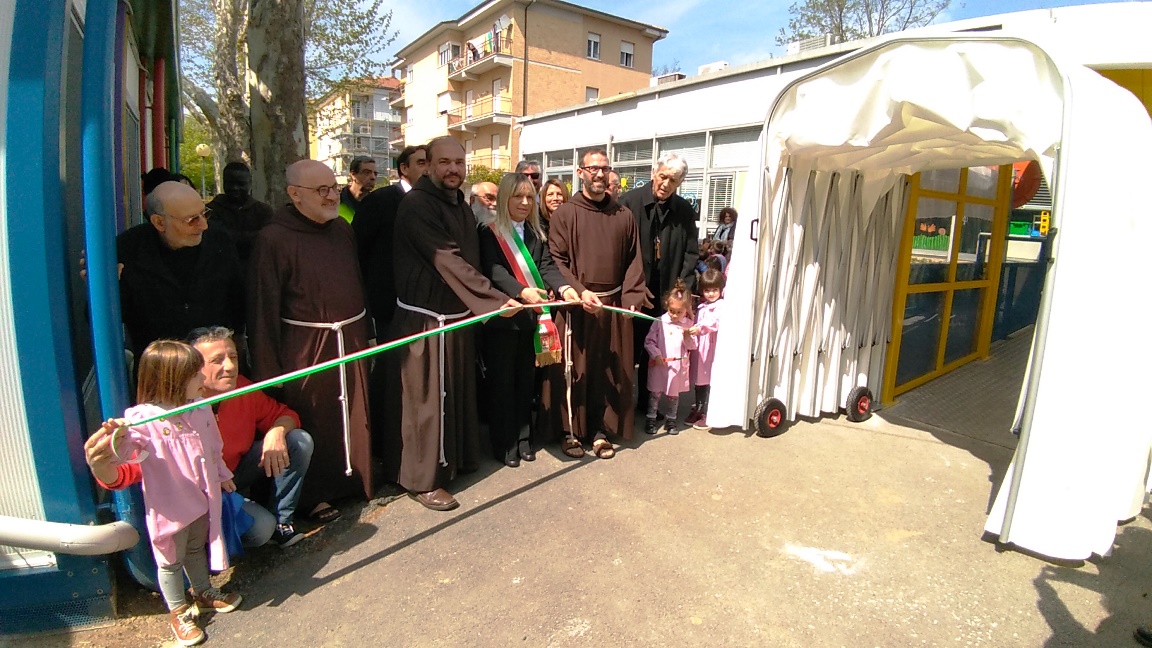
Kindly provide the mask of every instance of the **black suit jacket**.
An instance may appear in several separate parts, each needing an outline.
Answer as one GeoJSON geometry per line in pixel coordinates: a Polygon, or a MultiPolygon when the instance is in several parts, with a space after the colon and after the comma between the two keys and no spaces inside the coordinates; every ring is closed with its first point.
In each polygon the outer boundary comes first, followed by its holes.
{"type": "Polygon", "coordinates": [[[406,194],[399,183],[374,190],[360,202],[352,222],[352,228],[356,236],[358,255],[370,309],[376,324],[377,337],[383,335],[392,319],[396,306],[395,269],[393,262],[393,243],[396,218],[399,205],[406,194]]]}
{"type": "Polygon", "coordinates": [[[658,218],[658,204],[652,192],[652,184],[648,183],[622,195],[619,200],[620,204],[630,209],[637,219],[646,283],[654,298],[655,308],[645,312],[663,313],[663,295],[673,287],[677,277],[683,279],[688,289],[693,290],[695,286],[695,267],[699,257],[697,214],[689,202],[677,194],[670,196],[663,208],[663,218],[658,218]],[[656,261],[654,241],[658,233],[660,237],[660,259],[656,261]]]}
{"type": "MultiPolygon", "coordinates": [[[[519,294],[526,286],[518,281],[493,232],[490,227],[480,227],[481,269],[497,289],[519,300],[519,294]]],[[[565,285],[563,276],[553,261],[547,243],[538,238],[533,230],[526,224],[524,238],[525,246],[534,261],[547,288],[556,293],[565,285]]],[[[509,318],[491,318],[486,325],[495,328],[514,328],[520,330],[535,330],[538,310],[526,309],[509,318]]]]}

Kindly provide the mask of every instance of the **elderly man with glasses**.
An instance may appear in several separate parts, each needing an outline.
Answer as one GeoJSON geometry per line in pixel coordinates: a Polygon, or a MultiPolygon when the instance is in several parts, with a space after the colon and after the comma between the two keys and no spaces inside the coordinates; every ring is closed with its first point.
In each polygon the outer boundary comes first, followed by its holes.
{"type": "MultiPolygon", "coordinates": [[[[367,348],[370,327],[352,227],[338,215],[339,188],[332,170],[317,160],[300,160],[287,169],[287,193],[291,203],[279,209],[256,237],[250,261],[248,316],[253,379],[259,381],[367,348]]],[[[322,524],[336,519],[340,514],[330,501],[360,494],[369,499],[373,495],[368,422],[367,364],[362,360],[286,383],[280,400],[300,415],[301,423],[314,437],[314,451],[298,509],[322,524]]]]}
{"type": "Polygon", "coordinates": [[[233,240],[222,228],[209,226],[208,213],[196,190],[177,181],[166,181],[146,197],[145,208],[148,221],[125,231],[117,238],[117,257],[121,266],[120,287],[122,318],[129,337],[129,347],[137,357],[150,342],[159,339],[181,339],[193,328],[218,324],[242,331],[245,321],[245,297],[243,275],[233,240]]]}

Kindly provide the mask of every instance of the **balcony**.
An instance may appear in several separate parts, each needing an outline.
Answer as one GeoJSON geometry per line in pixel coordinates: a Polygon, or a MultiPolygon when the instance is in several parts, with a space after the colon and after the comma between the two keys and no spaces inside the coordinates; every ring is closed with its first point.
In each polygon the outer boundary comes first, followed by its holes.
{"type": "Polygon", "coordinates": [[[498,67],[504,67],[511,68],[513,64],[512,47],[512,42],[510,37],[493,38],[482,39],[478,45],[470,42],[466,45],[464,54],[449,62],[448,69],[448,77],[450,81],[458,82],[475,80],[482,74],[498,67]]]}
{"type": "Polygon", "coordinates": [[[389,100],[390,107],[397,110],[405,108],[409,105],[406,100],[405,87],[406,84],[402,83],[396,90],[396,95],[389,100]]]}
{"type": "Polygon", "coordinates": [[[479,167],[484,167],[488,169],[506,172],[511,172],[513,165],[510,156],[497,153],[488,154],[480,153],[474,153],[468,155],[467,166],[468,173],[479,167]]]}
{"type": "Polygon", "coordinates": [[[405,142],[405,126],[398,126],[391,129],[388,136],[389,138],[389,144],[393,147],[399,148],[404,146],[405,142]]]}
{"type": "Polygon", "coordinates": [[[448,121],[447,126],[450,131],[465,132],[473,132],[476,128],[496,124],[511,126],[513,122],[511,98],[503,95],[495,97],[488,95],[473,102],[453,109],[447,113],[448,121]]]}

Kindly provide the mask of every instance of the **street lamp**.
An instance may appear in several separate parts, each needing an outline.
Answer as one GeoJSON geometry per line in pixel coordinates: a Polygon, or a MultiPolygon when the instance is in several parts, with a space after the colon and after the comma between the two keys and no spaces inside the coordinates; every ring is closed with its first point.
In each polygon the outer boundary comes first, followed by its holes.
{"type": "Polygon", "coordinates": [[[206,200],[205,164],[207,158],[211,157],[211,148],[206,143],[201,143],[196,146],[195,151],[197,155],[201,158],[201,190],[202,200],[206,200]]]}

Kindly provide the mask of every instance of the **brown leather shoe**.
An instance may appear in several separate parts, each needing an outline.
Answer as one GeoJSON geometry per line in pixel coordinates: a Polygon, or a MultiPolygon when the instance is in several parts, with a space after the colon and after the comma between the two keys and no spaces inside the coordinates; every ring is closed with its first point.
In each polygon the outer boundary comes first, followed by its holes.
{"type": "Polygon", "coordinates": [[[449,511],[457,508],[459,504],[452,494],[441,487],[431,491],[420,493],[409,492],[409,496],[427,508],[437,511],[449,511]]]}
{"type": "Polygon", "coordinates": [[[207,636],[197,623],[196,617],[198,611],[196,607],[185,603],[185,604],[169,612],[170,627],[179,645],[184,646],[193,646],[202,643],[207,636]]]}

